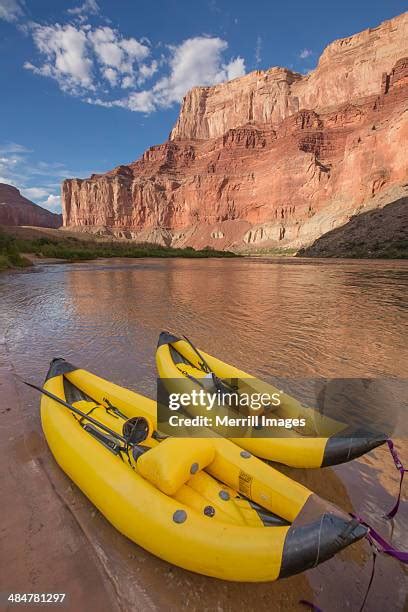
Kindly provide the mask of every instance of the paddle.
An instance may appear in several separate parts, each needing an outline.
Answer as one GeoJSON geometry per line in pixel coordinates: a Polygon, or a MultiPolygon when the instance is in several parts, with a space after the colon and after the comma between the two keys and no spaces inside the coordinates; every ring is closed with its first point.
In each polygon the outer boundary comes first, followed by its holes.
{"type": "Polygon", "coordinates": [[[34,389],[67,408],[76,414],[87,420],[95,425],[107,433],[126,444],[130,443],[126,438],[85,413],[60,398],[42,387],[37,386],[31,383],[21,380],[24,384],[34,389]]]}

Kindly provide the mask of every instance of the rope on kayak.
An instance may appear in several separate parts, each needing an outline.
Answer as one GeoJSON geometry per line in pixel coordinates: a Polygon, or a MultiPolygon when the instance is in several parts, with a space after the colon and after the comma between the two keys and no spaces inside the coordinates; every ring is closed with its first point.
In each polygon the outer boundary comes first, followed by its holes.
{"type": "Polygon", "coordinates": [[[202,361],[199,364],[202,370],[207,373],[213,373],[211,369],[206,361],[199,351],[188,338],[184,335],[183,337],[184,339],[190,346],[199,358],[202,361]]]}
{"type": "Polygon", "coordinates": [[[125,420],[129,419],[128,418],[125,414],[120,411],[117,407],[112,404],[108,398],[103,398],[102,402],[103,401],[106,405],[105,408],[107,413],[114,417],[115,418],[121,418],[125,420]]]}
{"type": "MultiPolygon", "coordinates": [[[[408,564],[408,552],[399,551],[389,543],[363,519],[357,515],[351,514],[352,517],[369,530],[366,537],[372,549],[373,554],[372,559],[373,560],[371,573],[369,581],[363,601],[359,610],[359,612],[363,612],[365,606],[372,586],[375,574],[377,556],[381,553],[389,555],[404,564],[408,564]]],[[[321,609],[312,603],[306,600],[300,600],[300,603],[309,607],[315,612],[323,612],[321,609]]]]}
{"type": "Polygon", "coordinates": [[[395,466],[400,473],[399,493],[396,502],[394,506],[385,516],[385,518],[390,519],[394,518],[398,511],[401,499],[402,487],[405,471],[407,473],[408,469],[404,467],[401,461],[395,448],[392,440],[388,438],[387,444],[394,462],[395,466]]]}
{"type": "Polygon", "coordinates": [[[374,579],[376,563],[377,555],[377,551],[375,547],[370,543],[372,547],[373,555],[372,559],[373,559],[371,574],[369,582],[366,591],[363,601],[359,610],[359,612],[363,612],[365,605],[367,601],[370,590],[374,579]]]}
{"type": "Polygon", "coordinates": [[[371,545],[375,548],[378,553],[383,553],[392,557],[404,564],[408,564],[408,552],[404,552],[397,549],[391,544],[386,541],[382,536],[363,519],[357,515],[351,514],[352,517],[358,521],[361,525],[365,526],[368,530],[366,537],[371,545]]]}
{"type": "Polygon", "coordinates": [[[371,574],[369,582],[364,599],[359,611],[362,612],[367,600],[374,578],[377,554],[383,553],[392,557],[404,564],[408,564],[408,552],[399,551],[389,543],[375,530],[363,519],[357,515],[351,514],[351,516],[368,529],[366,537],[373,551],[373,562],[371,574]]]}

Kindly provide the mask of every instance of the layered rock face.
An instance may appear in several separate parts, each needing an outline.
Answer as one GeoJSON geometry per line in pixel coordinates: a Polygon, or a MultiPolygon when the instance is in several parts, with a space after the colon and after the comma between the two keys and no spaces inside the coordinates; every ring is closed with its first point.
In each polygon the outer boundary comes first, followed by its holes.
{"type": "Polygon", "coordinates": [[[166,143],[150,148],[137,162],[85,180],[74,179],[63,182],[64,225],[93,231],[111,232],[120,236],[181,246],[228,248],[244,248],[264,246],[298,247],[309,244],[324,233],[347,222],[351,216],[388,203],[396,187],[408,180],[408,18],[408,12],[375,28],[333,43],[325,50],[315,71],[304,76],[279,68],[255,72],[219,86],[193,88],[184,99],[179,118],[166,143]]]}
{"type": "Polygon", "coordinates": [[[57,228],[62,225],[62,216],[51,212],[35,204],[26,198],[22,196],[19,190],[13,186],[4,183],[0,183],[0,225],[15,226],[31,226],[57,228]]]}

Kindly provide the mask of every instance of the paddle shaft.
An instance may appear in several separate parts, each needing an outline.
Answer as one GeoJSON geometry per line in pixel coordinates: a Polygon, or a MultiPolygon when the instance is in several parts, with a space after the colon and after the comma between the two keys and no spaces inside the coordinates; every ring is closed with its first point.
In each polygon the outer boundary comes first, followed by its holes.
{"type": "Polygon", "coordinates": [[[25,384],[30,387],[45,395],[51,399],[55,401],[64,406],[76,414],[87,420],[95,425],[107,433],[128,445],[128,442],[125,437],[122,436],[116,432],[80,410],[68,403],[52,393],[42,387],[37,386],[31,383],[25,381],[21,381],[25,384]]]}

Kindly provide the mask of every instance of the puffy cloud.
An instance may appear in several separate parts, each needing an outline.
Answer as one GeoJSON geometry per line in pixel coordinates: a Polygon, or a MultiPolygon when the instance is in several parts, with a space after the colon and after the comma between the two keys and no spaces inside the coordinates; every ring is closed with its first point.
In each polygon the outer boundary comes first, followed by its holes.
{"type": "Polygon", "coordinates": [[[197,85],[212,85],[223,81],[228,78],[225,68],[221,64],[221,56],[228,46],[225,41],[217,37],[212,38],[200,36],[188,39],[179,46],[172,48],[172,56],[170,60],[170,75],[159,80],[153,88],[159,106],[169,106],[175,102],[179,102],[188,90],[197,85]]]}
{"type": "Polygon", "coordinates": [[[135,86],[135,80],[133,76],[126,76],[122,79],[121,83],[121,87],[124,89],[126,89],[131,88],[135,86]]]}
{"type": "Polygon", "coordinates": [[[53,212],[61,212],[61,200],[60,195],[51,192],[56,190],[49,187],[30,187],[28,188],[22,188],[21,191],[22,195],[38,204],[43,207],[53,212]]]}
{"type": "Polygon", "coordinates": [[[105,77],[109,82],[112,87],[116,86],[118,80],[118,76],[116,71],[114,69],[110,68],[106,68],[104,71],[104,75],[105,77]]]}
{"type": "Polygon", "coordinates": [[[140,84],[145,81],[145,80],[150,78],[157,72],[158,68],[158,62],[155,60],[153,60],[150,65],[146,64],[140,64],[139,69],[138,84],[140,84]]]}
{"type": "Polygon", "coordinates": [[[179,47],[170,47],[171,55],[169,61],[170,74],[158,80],[151,89],[131,93],[126,98],[105,102],[99,98],[93,99],[88,97],[86,102],[106,107],[121,107],[136,112],[150,113],[160,108],[167,108],[175,103],[180,102],[188,90],[197,85],[203,86],[216,84],[245,74],[245,64],[243,58],[237,57],[225,65],[222,61],[222,54],[227,48],[227,42],[219,38],[199,37],[185,40],[179,47]]]}
{"type": "Polygon", "coordinates": [[[245,75],[245,63],[243,58],[237,57],[228,64],[224,66],[226,75],[226,80],[231,80],[245,75]]]}
{"type": "Polygon", "coordinates": [[[40,205],[45,208],[51,211],[52,212],[60,213],[61,211],[61,197],[58,195],[53,194],[49,194],[47,198],[44,201],[40,202],[40,205]]]}
{"type": "Polygon", "coordinates": [[[143,60],[149,55],[150,51],[149,47],[133,38],[122,38],[118,32],[109,27],[105,26],[89,31],[88,38],[93,45],[95,53],[99,62],[103,65],[115,68],[122,73],[133,74],[134,68],[134,62],[138,62],[143,60]]]}
{"type": "Polygon", "coordinates": [[[134,92],[125,100],[123,104],[118,103],[118,105],[127,108],[132,111],[149,113],[155,110],[155,103],[154,96],[153,92],[150,91],[134,92]]]}
{"type": "Polygon", "coordinates": [[[99,6],[96,0],[86,0],[82,5],[67,10],[67,14],[68,13],[72,15],[82,16],[88,14],[94,14],[94,15],[99,13],[99,6]]]}
{"type": "Polygon", "coordinates": [[[0,19],[10,22],[18,21],[19,18],[23,16],[24,12],[23,7],[24,2],[19,2],[19,0],[0,0],[0,19]]]}
{"type": "Polygon", "coordinates": [[[63,90],[77,92],[82,88],[93,89],[92,76],[92,60],[88,57],[86,32],[72,25],[61,25],[45,26],[34,24],[32,34],[35,45],[40,52],[47,60],[39,67],[34,66],[31,62],[25,62],[24,67],[40,75],[54,78],[63,90]]]}
{"type": "MultiPolygon", "coordinates": [[[[151,46],[147,39],[126,38],[116,29],[109,26],[92,26],[81,21],[63,25],[58,24],[48,25],[30,24],[29,29],[38,52],[42,58],[41,62],[25,62],[24,67],[37,75],[55,79],[62,90],[70,94],[81,98],[86,102],[108,108],[121,107],[136,112],[150,113],[160,108],[167,108],[179,102],[190,88],[197,86],[208,86],[245,75],[245,61],[240,56],[224,61],[228,43],[219,37],[199,36],[187,39],[177,46],[167,46],[159,59],[151,59],[151,46]],[[159,73],[154,84],[143,90],[141,86],[159,73]],[[111,90],[129,90],[129,95],[122,97],[111,90]]],[[[80,10],[96,11],[97,5],[86,3],[70,11],[78,15],[80,10]]]]}
{"type": "Polygon", "coordinates": [[[302,59],[306,59],[312,56],[313,55],[313,51],[311,49],[305,48],[299,53],[299,58],[302,59]]]}
{"type": "Polygon", "coordinates": [[[108,81],[111,87],[115,87],[119,82],[119,77],[130,77],[124,83],[125,88],[132,87],[136,81],[145,80],[148,75],[153,75],[158,66],[153,62],[149,66],[143,63],[150,52],[148,45],[131,38],[123,38],[118,31],[106,26],[93,29],[87,25],[75,24],[46,26],[38,24],[31,24],[31,31],[34,43],[40,53],[46,60],[37,66],[31,62],[25,62],[24,67],[38,75],[52,78],[57,81],[61,89],[74,95],[82,95],[85,90],[94,91],[101,86],[98,74],[108,81]],[[140,72],[138,65],[141,61],[140,72]]]}

